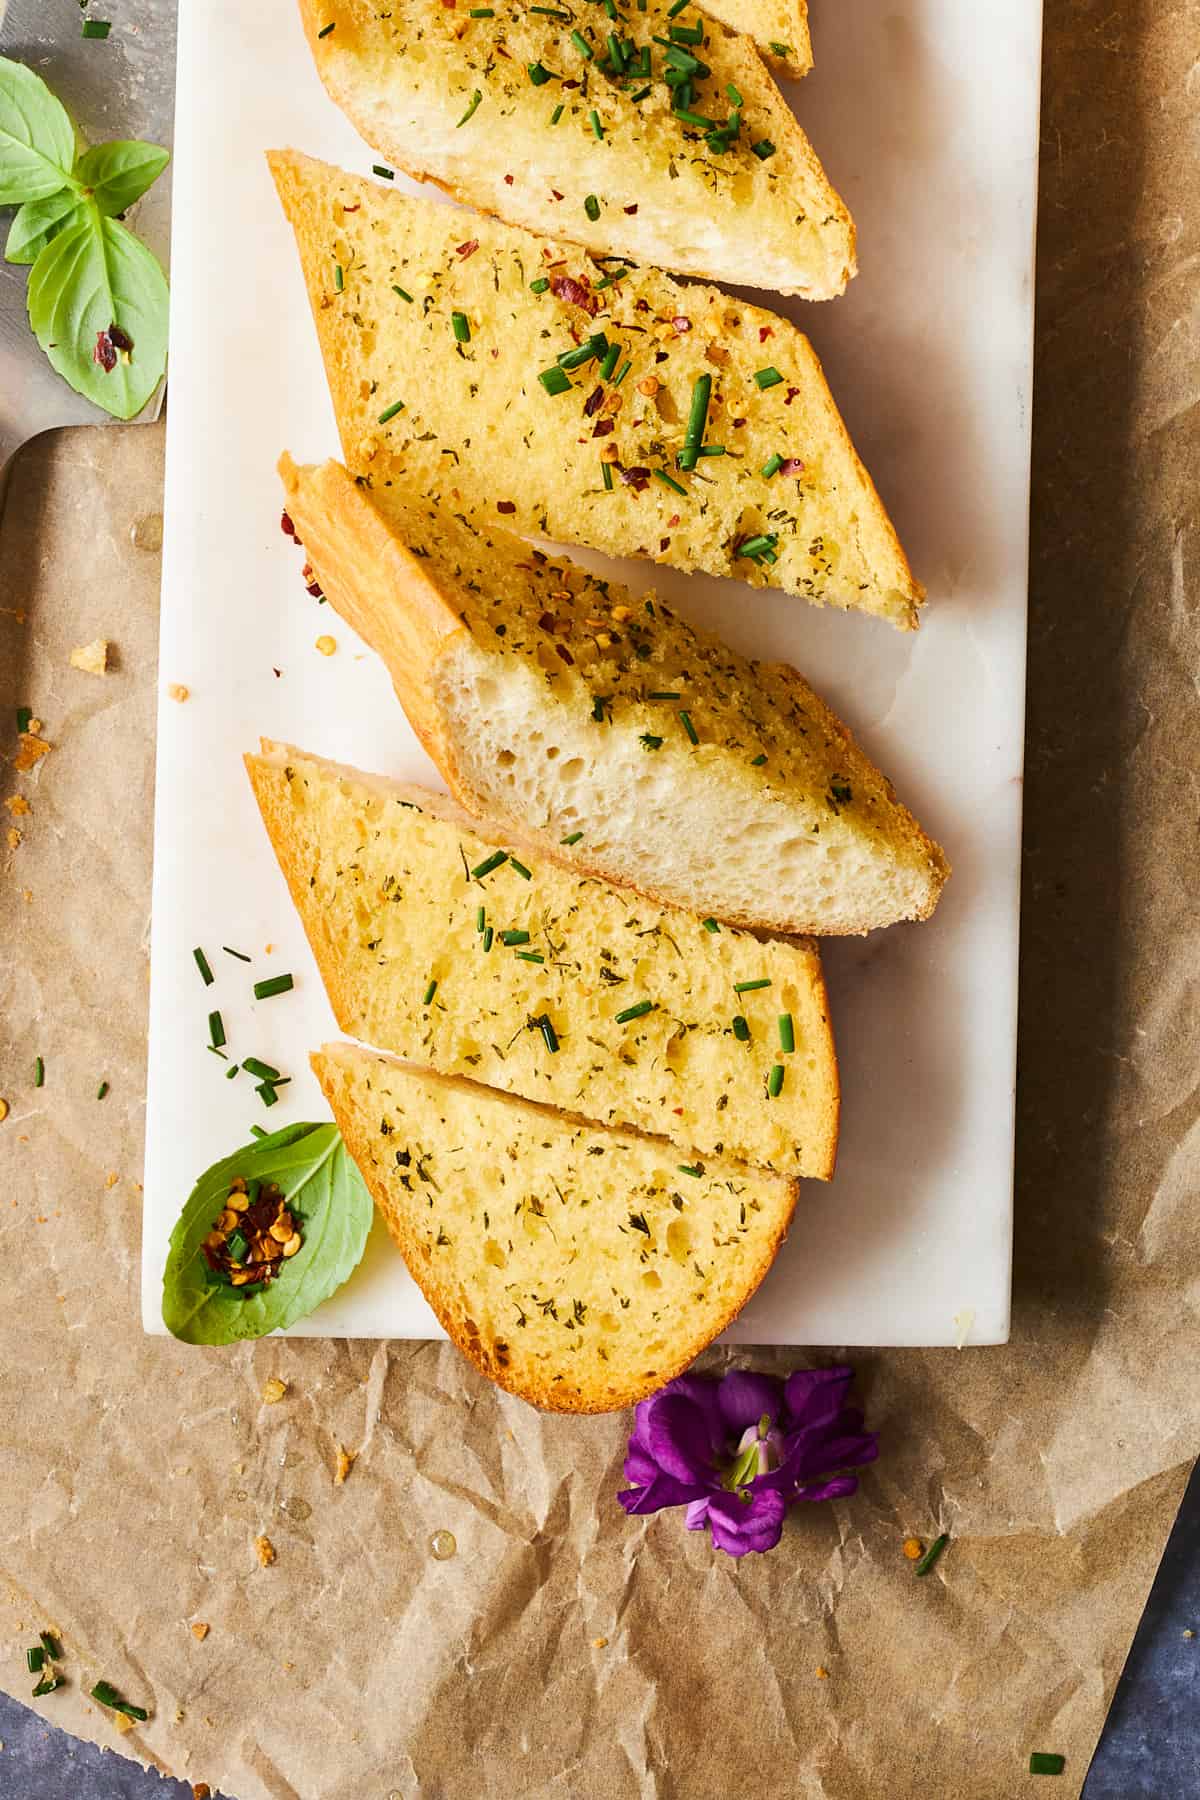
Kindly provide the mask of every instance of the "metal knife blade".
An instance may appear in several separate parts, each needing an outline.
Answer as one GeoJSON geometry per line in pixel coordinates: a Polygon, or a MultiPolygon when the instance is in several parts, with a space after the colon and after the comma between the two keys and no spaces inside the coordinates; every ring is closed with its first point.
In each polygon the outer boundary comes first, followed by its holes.
{"type": "MultiPolygon", "coordinates": [[[[140,139],[171,147],[174,115],[176,20],[176,0],[121,0],[112,6],[96,7],[97,15],[113,18],[108,39],[82,38],[80,0],[0,0],[0,54],[27,63],[49,84],[74,121],[81,146],[114,139],[140,139]]],[[[62,425],[119,423],[75,393],[52,369],[30,333],[24,293],[29,269],[5,263],[0,253],[0,500],[5,466],[21,443],[49,428],[62,425]]],[[[169,246],[170,167],[130,214],[129,222],[166,266],[169,246]]],[[[153,420],[162,408],[161,388],[133,424],[153,420]]],[[[0,252],[14,210],[0,207],[0,252]]]]}

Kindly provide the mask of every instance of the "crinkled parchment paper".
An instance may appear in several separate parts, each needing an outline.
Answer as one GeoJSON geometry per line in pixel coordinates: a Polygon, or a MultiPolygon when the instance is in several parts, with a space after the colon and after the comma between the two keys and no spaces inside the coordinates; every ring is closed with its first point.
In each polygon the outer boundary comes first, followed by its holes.
{"type": "Polygon", "coordinates": [[[1023,1773],[1031,1748],[1066,1754],[1060,1798],[1077,1793],[1200,1437],[1195,1369],[1200,1161],[1196,1064],[1197,532],[1200,396],[1200,182],[1196,174],[1200,24],[1193,0],[1049,0],[1041,253],[1015,1332],[1008,1349],[860,1355],[861,1390],[884,1452],[853,1501],[795,1516],[780,1551],[734,1566],[670,1516],[630,1523],[615,1505],[625,1421],[543,1418],[479,1382],[445,1346],[280,1342],[211,1353],[141,1336],[137,1300],[157,570],[153,544],[161,471],[158,431],[92,432],[34,446],[16,467],[0,552],[0,797],[26,795],[32,812],[0,817],[23,841],[0,849],[0,1090],[12,1110],[0,1128],[0,1681],[26,1698],[23,1646],[40,1626],[62,1633],[72,1684],[40,1704],[58,1723],[248,1800],[716,1799],[760,1790],[810,1800],[996,1800],[1045,1791],[1023,1773]],[[121,1739],[85,1691],[101,1675],[153,1710],[146,1726],[121,1739]],[[15,705],[32,705],[54,747],[29,774],[13,772],[15,705]],[[900,1542],[945,1528],[954,1540],[934,1574],[916,1581],[900,1542]],[[69,650],[101,635],[113,641],[113,669],[103,678],[68,668],[69,650]],[[358,1454],[347,1481],[333,1481],[339,1445],[358,1454]],[[289,1384],[275,1405],[259,1399],[270,1376],[289,1384]],[[455,1555],[431,1553],[437,1532],[453,1534],[455,1555]]]}

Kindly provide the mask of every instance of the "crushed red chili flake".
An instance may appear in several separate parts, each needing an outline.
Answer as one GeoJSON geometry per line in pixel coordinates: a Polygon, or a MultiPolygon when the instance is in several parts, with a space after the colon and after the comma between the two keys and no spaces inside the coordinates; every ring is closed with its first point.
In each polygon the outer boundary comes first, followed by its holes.
{"type": "Polygon", "coordinates": [[[566,276],[553,276],[550,281],[550,289],[555,298],[583,309],[591,316],[599,310],[599,300],[591,291],[590,281],[585,277],[566,276]]]}
{"type": "Polygon", "coordinates": [[[682,334],[688,332],[692,329],[692,322],[687,316],[679,315],[672,318],[672,324],[676,334],[682,334]]]}
{"type": "Polygon", "coordinates": [[[603,387],[598,385],[588,397],[584,404],[583,411],[585,417],[592,419],[603,403],[604,397],[603,387]]]}
{"type": "Polygon", "coordinates": [[[665,552],[669,547],[671,540],[669,536],[663,536],[660,540],[660,551],[665,552]]]}
{"type": "Polygon", "coordinates": [[[640,493],[648,487],[652,472],[647,468],[638,466],[628,469],[622,468],[618,471],[622,482],[634,488],[636,492],[640,493]]]}
{"type": "Polygon", "coordinates": [[[639,297],[635,302],[635,310],[642,312],[650,310],[649,302],[643,297],[639,297]]]}
{"type": "Polygon", "coordinates": [[[456,254],[465,261],[469,257],[479,248],[479,240],[475,239],[471,239],[464,242],[456,247],[456,254]]]}
{"type": "Polygon", "coordinates": [[[593,438],[603,437],[611,433],[614,428],[614,421],[610,418],[601,418],[595,423],[592,433],[593,438]]]}
{"type": "Polygon", "coordinates": [[[667,522],[669,528],[673,528],[678,527],[681,521],[681,516],[677,513],[671,516],[667,522]]]}
{"type": "Polygon", "coordinates": [[[565,646],[560,643],[556,643],[554,647],[557,653],[563,662],[569,666],[574,666],[574,660],[572,656],[565,646]]]}
{"type": "Polygon", "coordinates": [[[113,372],[117,363],[117,351],[112,341],[110,331],[101,330],[96,333],[96,341],[92,360],[106,372],[113,372]]]}
{"type": "Polygon", "coordinates": [[[353,205],[343,205],[343,213],[350,214],[356,213],[360,209],[361,203],[356,203],[353,205]]]}
{"type": "Polygon", "coordinates": [[[739,417],[732,420],[732,427],[736,429],[744,427],[747,421],[744,417],[739,417]]]}
{"type": "Polygon", "coordinates": [[[556,201],[562,201],[564,195],[556,190],[551,189],[552,198],[556,201]]]}
{"type": "Polygon", "coordinates": [[[780,466],[779,473],[783,476],[793,476],[804,472],[806,465],[802,459],[794,457],[785,459],[780,466]]]}
{"type": "Polygon", "coordinates": [[[624,213],[628,216],[635,216],[638,212],[638,205],[635,203],[623,208],[624,213]]]}
{"type": "Polygon", "coordinates": [[[656,363],[660,363],[668,360],[668,353],[664,350],[657,350],[655,356],[656,363]]]}
{"type": "Polygon", "coordinates": [[[563,81],[561,84],[563,88],[570,90],[578,89],[581,84],[578,79],[572,78],[563,81]]]}
{"type": "Polygon", "coordinates": [[[289,514],[286,509],[281,512],[280,524],[281,529],[285,535],[294,540],[296,539],[296,532],[294,524],[289,514]]]}
{"type": "Polygon", "coordinates": [[[555,630],[557,622],[555,615],[547,611],[542,614],[539,619],[539,628],[550,633],[555,630]]]}
{"type": "Polygon", "coordinates": [[[508,501],[497,502],[497,509],[498,513],[508,515],[514,514],[516,510],[515,503],[508,501]]]}
{"type": "Polygon", "coordinates": [[[796,387],[788,387],[785,397],[784,404],[790,406],[793,400],[799,393],[800,389],[796,387]]]}
{"type": "Polygon", "coordinates": [[[112,343],[119,352],[131,353],[134,347],[132,338],[117,324],[113,323],[108,330],[108,335],[112,343]]]}
{"type": "Polygon", "coordinates": [[[505,174],[504,181],[506,185],[513,185],[514,177],[510,174],[505,174]]]}
{"type": "Polygon", "coordinates": [[[323,598],[323,590],[318,582],[306,583],[306,591],[310,597],[319,598],[323,598]]]}
{"type": "Polygon", "coordinates": [[[773,335],[773,328],[768,325],[763,327],[759,327],[758,334],[760,344],[765,342],[769,337],[773,335]]]}

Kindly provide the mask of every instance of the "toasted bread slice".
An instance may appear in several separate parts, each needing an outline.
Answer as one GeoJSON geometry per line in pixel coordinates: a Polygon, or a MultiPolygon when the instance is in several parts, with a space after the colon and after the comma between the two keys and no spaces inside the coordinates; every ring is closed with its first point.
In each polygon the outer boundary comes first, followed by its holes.
{"type": "MultiPolygon", "coordinates": [[[[599,255],[615,255],[701,277],[824,300],[842,293],[856,269],[853,222],[751,40],[697,13],[671,19],[668,0],[652,0],[611,19],[600,9],[559,8],[540,13],[504,1],[481,16],[421,0],[299,0],[309,43],[325,87],[372,147],[417,179],[432,180],[477,209],[539,233],[568,238],[599,255]],[[686,91],[666,85],[668,73],[689,74],[686,91]]],[[[471,221],[459,221],[460,236],[470,236],[471,221]]]]}
{"type": "Polygon", "coordinates": [[[635,598],[626,588],[392,487],[367,490],[335,463],[301,470],[286,456],[281,463],[287,510],[330,603],[385,659],[404,709],[457,799],[471,811],[581,871],[633,887],[662,902],[736,924],[806,935],[857,933],[932,912],[948,871],[947,862],[838,720],[792,668],[754,663],[690,624],[657,598],[635,598]]]}
{"type": "Polygon", "coordinates": [[[683,1163],[713,1155],[825,1180],[833,1174],[839,1110],[837,1068],[819,955],[813,942],[767,941],[592,879],[533,854],[500,829],[472,822],[446,796],[353,771],[287,746],[264,743],[262,754],[245,759],[258,804],[342,1030],[410,1061],[547,1103],[606,1125],[637,1128],[676,1142],[683,1163]]]}
{"type": "Polygon", "coordinates": [[[814,66],[806,0],[702,0],[699,8],[735,31],[753,39],[767,64],[777,75],[801,80],[814,66]]]}
{"type": "Polygon", "coordinates": [[[923,598],[869,477],[858,459],[807,339],[785,318],[646,268],[617,279],[622,263],[603,268],[577,249],[396,192],[290,152],[270,158],[279,191],[296,233],[347,462],[379,487],[398,479],[472,518],[505,521],[510,529],[784,589],[813,602],[866,611],[911,629],[923,598]],[[708,388],[702,459],[683,469],[694,400],[708,388]],[[555,359],[579,346],[592,359],[565,372],[555,359]]]}
{"type": "Polygon", "coordinates": [[[537,1406],[559,1411],[596,1412],[629,1406],[681,1371],[731,1320],[762,1281],[783,1239],[796,1201],[795,1182],[728,1162],[708,1162],[701,1174],[681,1171],[675,1146],[630,1132],[606,1130],[468,1082],[419,1071],[362,1048],[333,1043],[311,1058],[340,1130],[406,1263],[448,1335],[484,1375],[537,1406]]]}

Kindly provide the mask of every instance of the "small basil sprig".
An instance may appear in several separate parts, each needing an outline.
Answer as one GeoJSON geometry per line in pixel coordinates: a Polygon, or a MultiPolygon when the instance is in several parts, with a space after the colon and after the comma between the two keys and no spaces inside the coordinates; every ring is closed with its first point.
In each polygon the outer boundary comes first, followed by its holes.
{"type": "Polygon", "coordinates": [[[74,128],[63,106],[31,69],[0,57],[0,204],[17,206],[5,249],[6,261],[32,265],[27,298],[30,325],[54,367],[74,389],[117,418],[132,418],[147,402],[165,371],[169,288],[158,260],[117,218],[145,192],[166,166],[169,153],[154,145],[124,140],[97,146],[76,157],[74,128]]]}
{"type": "Polygon", "coordinates": [[[242,1148],[210,1167],[195,1186],[171,1235],[163,1288],[163,1320],[174,1336],[189,1343],[219,1345],[262,1336],[304,1318],[346,1281],[362,1258],[373,1215],[371,1197],[334,1124],[296,1123],[242,1148]],[[232,1288],[211,1275],[202,1246],[225,1206],[233,1180],[274,1182],[302,1232],[302,1247],[264,1287],[232,1288]]]}

